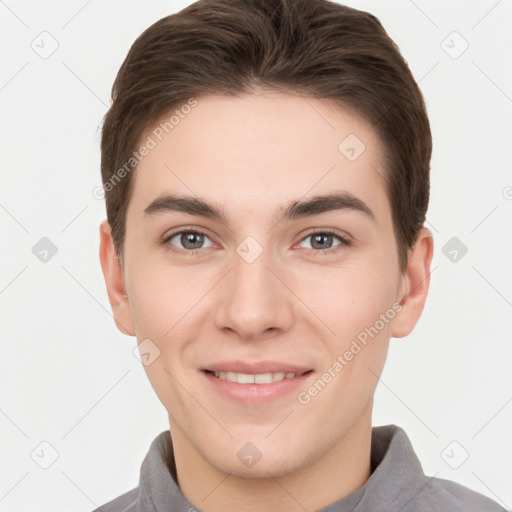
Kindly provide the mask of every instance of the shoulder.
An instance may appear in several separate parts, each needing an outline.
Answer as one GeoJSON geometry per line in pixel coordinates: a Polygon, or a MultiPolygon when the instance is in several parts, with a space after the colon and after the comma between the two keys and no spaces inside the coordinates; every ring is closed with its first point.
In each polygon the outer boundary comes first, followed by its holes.
{"type": "Polygon", "coordinates": [[[137,487],[129,491],[106,503],[100,507],[94,510],[93,512],[135,512],[136,508],[136,504],[138,496],[138,487],[137,487]]]}
{"type": "Polygon", "coordinates": [[[449,480],[424,476],[424,484],[416,495],[404,508],[403,512],[409,511],[424,512],[435,510],[439,512],[509,512],[495,501],[485,496],[462,485],[449,480]]]}

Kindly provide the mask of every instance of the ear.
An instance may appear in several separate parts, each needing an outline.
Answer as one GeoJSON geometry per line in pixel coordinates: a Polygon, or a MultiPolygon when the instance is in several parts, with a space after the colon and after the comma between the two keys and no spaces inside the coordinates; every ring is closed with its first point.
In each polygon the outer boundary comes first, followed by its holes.
{"type": "Polygon", "coordinates": [[[402,308],[396,315],[393,321],[392,331],[391,336],[398,338],[406,336],[413,330],[421,315],[426,301],[430,282],[430,267],[433,255],[433,236],[429,229],[423,226],[420,230],[417,241],[409,251],[407,268],[404,272],[398,298],[402,308]]]}
{"type": "Polygon", "coordinates": [[[124,283],[123,269],[117,258],[115,247],[111,233],[111,227],[106,219],[100,225],[100,249],[99,253],[101,265],[114,318],[116,325],[120,331],[127,335],[135,336],[135,332],[133,322],[130,306],[124,283]]]}

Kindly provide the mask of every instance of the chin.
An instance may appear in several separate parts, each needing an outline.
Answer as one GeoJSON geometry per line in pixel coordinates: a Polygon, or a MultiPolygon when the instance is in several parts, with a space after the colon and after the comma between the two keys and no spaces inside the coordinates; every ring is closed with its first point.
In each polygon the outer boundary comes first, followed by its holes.
{"type": "Polygon", "coordinates": [[[233,477],[245,479],[257,479],[280,478],[295,472],[302,467],[300,462],[289,458],[284,455],[281,459],[275,457],[270,458],[263,456],[251,467],[247,467],[237,459],[234,463],[233,460],[228,460],[212,461],[217,468],[233,477]]]}
{"type": "Polygon", "coordinates": [[[203,452],[203,456],[213,466],[219,470],[234,477],[249,479],[266,479],[274,477],[279,478],[293,473],[313,462],[318,452],[311,444],[307,444],[307,451],[304,450],[304,443],[294,442],[280,438],[275,440],[265,439],[268,431],[264,435],[258,436],[254,435],[250,436],[236,437],[223,447],[219,447],[215,452],[203,452]]]}

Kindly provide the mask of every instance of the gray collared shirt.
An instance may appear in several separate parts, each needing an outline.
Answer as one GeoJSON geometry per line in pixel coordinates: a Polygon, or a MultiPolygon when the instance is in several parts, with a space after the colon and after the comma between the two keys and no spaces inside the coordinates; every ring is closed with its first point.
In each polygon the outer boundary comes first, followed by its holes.
{"type": "MultiPolygon", "coordinates": [[[[484,512],[508,512],[503,507],[483,495],[451,481],[427,476],[423,472],[422,467],[404,430],[395,425],[373,427],[372,432],[371,459],[371,475],[365,484],[346,496],[317,512],[441,512],[445,511],[484,512]]],[[[159,434],[154,440],[141,466],[139,486],[98,508],[93,512],[194,512],[199,510],[184,497],[177,484],[176,472],[170,432],[168,430],[159,434]]]]}

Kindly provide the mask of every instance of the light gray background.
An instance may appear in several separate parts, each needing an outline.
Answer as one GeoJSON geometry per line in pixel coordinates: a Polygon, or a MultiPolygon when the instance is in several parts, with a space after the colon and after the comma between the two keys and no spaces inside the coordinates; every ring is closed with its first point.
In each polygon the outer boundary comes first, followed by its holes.
{"type": "MultiPolygon", "coordinates": [[[[2,243],[0,265],[1,356],[0,419],[1,434],[0,511],[89,511],[137,485],[140,465],[155,435],[168,428],[166,412],[154,393],[138,360],[132,355],[137,341],[118,332],[112,319],[98,257],[98,225],[105,216],[104,203],[93,196],[93,189],[100,185],[99,156],[100,124],[109,104],[110,89],[118,69],[135,38],[153,22],[188,5],[190,1],[40,1],[0,0],[2,66],[0,72],[1,165],[0,220],[2,243]],[[48,237],[59,251],[44,264],[31,250],[42,237],[48,237]],[[52,463],[52,448],[42,442],[49,443],[59,456],[47,470],[39,466],[52,463]],[[59,44],[52,56],[44,54],[59,44]]],[[[425,311],[413,334],[404,339],[392,339],[387,363],[376,393],[374,425],[396,423],[407,431],[427,474],[460,482],[502,503],[508,509],[512,508],[511,434],[512,418],[511,337],[512,311],[512,68],[512,1],[353,0],[345,3],[375,13],[401,49],[426,97],[434,138],[431,198],[427,224],[434,234],[435,248],[431,288],[425,311]],[[453,263],[453,247],[442,248],[455,236],[469,249],[453,263]]]]}

